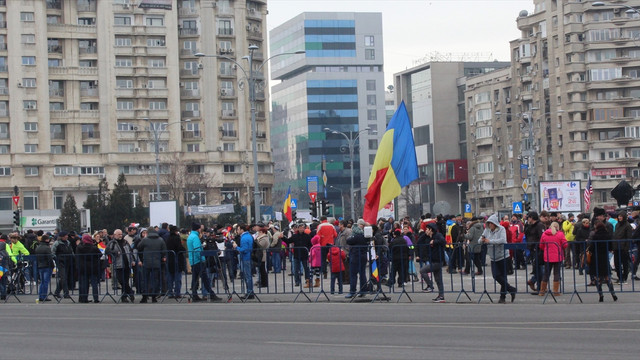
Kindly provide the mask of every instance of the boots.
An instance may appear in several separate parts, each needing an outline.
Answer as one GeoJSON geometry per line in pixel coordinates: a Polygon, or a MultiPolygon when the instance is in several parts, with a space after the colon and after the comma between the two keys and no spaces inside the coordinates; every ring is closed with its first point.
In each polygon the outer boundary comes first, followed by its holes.
{"type": "Polygon", "coordinates": [[[305,286],[304,284],[303,288],[309,288],[310,286],[310,280],[308,279],[305,280],[305,286]]]}
{"type": "Polygon", "coordinates": [[[316,278],[313,287],[320,287],[320,279],[318,278],[316,278]]]}
{"type": "Polygon", "coordinates": [[[560,282],[558,281],[554,281],[553,284],[553,295],[555,296],[559,296],[561,295],[560,290],[560,282]]]}
{"type": "Polygon", "coordinates": [[[546,295],[547,287],[548,282],[544,281],[541,281],[540,288],[538,295],[540,296],[544,296],[546,295]]]}

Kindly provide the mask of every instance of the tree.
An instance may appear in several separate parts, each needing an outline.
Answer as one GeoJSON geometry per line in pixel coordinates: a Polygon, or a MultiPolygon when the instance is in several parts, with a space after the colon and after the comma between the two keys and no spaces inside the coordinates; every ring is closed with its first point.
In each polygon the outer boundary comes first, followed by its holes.
{"type": "Polygon", "coordinates": [[[126,179],[124,174],[120,174],[117,182],[111,194],[109,204],[107,208],[108,210],[107,219],[104,219],[109,223],[108,229],[113,229],[120,228],[131,223],[133,212],[133,208],[131,194],[127,184],[126,179]]]}
{"type": "Polygon", "coordinates": [[[90,210],[91,214],[91,228],[96,229],[113,229],[107,227],[108,224],[105,220],[108,215],[107,208],[109,201],[109,197],[108,183],[104,177],[99,184],[97,193],[89,195],[83,206],[86,209],[90,210]]]}
{"type": "Polygon", "coordinates": [[[221,225],[227,225],[231,224],[244,223],[246,218],[246,212],[240,203],[238,197],[234,197],[234,213],[219,214],[217,218],[217,223],[221,225]]]}
{"type": "Polygon", "coordinates": [[[174,154],[168,161],[169,168],[167,174],[161,175],[161,185],[168,193],[170,199],[176,200],[179,206],[198,205],[202,205],[203,198],[198,194],[202,193],[206,194],[210,188],[214,186],[215,175],[205,173],[204,171],[200,171],[202,165],[186,164],[183,159],[178,156],[178,154],[174,154]],[[191,194],[188,198],[187,194],[191,194]]]}
{"type": "Polygon", "coordinates": [[[81,223],[80,218],[80,213],[76,205],[75,197],[69,193],[66,198],[58,221],[60,229],[68,231],[72,230],[76,231],[80,230],[81,223]]]}
{"type": "Polygon", "coordinates": [[[420,218],[421,214],[421,209],[422,205],[420,197],[420,188],[419,179],[410,184],[402,190],[402,194],[405,201],[407,214],[410,218],[416,219],[420,218]]]}

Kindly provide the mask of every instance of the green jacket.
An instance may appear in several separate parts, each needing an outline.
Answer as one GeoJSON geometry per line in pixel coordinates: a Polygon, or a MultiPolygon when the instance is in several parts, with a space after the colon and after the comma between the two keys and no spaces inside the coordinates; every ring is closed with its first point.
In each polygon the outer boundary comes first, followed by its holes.
{"type": "Polygon", "coordinates": [[[7,247],[7,251],[9,255],[14,263],[17,263],[17,256],[22,255],[26,256],[30,255],[29,251],[26,248],[19,240],[15,244],[11,243],[7,247]]]}
{"type": "Polygon", "coordinates": [[[573,233],[574,228],[574,224],[567,220],[565,220],[562,224],[562,229],[567,241],[572,241],[575,239],[575,235],[573,233]]]}

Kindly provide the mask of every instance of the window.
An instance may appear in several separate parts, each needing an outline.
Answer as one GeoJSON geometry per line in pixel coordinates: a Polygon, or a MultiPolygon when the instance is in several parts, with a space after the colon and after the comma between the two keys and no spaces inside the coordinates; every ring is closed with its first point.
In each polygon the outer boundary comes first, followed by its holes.
{"type": "Polygon", "coordinates": [[[240,192],[238,189],[230,188],[222,188],[221,190],[222,202],[227,204],[229,203],[233,203],[237,198],[238,200],[240,196],[240,192]]]}
{"type": "Polygon", "coordinates": [[[200,144],[196,144],[198,143],[194,144],[187,144],[187,152],[198,152],[200,151],[199,146],[200,148],[200,144]]]}
{"type": "Polygon", "coordinates": [[[367,95],[367,105],[370,106],[375,106],[377,102],[377,100],[376,95],[367,95]]]}
{"type": "Polygon", "coordinates": [[[365,49],[365,60],[375,60],[375,49],[365,49]]]}
{"type": "Polygon", "coordinates": [[[132,79],[128,79],[118,78],[120,79],[116,79],[116,88],[133,88],[133,81],[132,79]]]}
{"type": "Polygon", "coordinates": [[[367,47],[372,47],[375,45],[374,40],[374,36],[370,35],[365,35],[364,38],[364,45],[367,47]]]}
{"type": "MultiPolygon", "coordinates": [[[[218,20],[218,35],[233,35],[233,33],[232,24],[230,20],[218,20]]],[[[186,28],[186,25],[187,21],[183,21],[183,28],[186,28]]],[[[195,23],[193,27],[194,29],[195,27],[195,23]]]]}
{"type": "Polygon", "coordinates": [[[63,192],[59,191],[54,191],[53,193],[53,197],[54,209],[59,210],[63,208],[64,200],[64,196],[63,192]]]}
{"type": "Polygon", "coordinates": [[[131,46],[132,42],[131,43],[131,38],[127,37],[116,37],[115,40],[115,46],[131,46]]]}
{"type": "Polygon", "coordinates": [[[83,145],[82,148],[82,153],[84,154],[88,154],[99,153],[99,146],[97,145],[83,145]]]}
{"type": "Polygon", "coordinates": [[[64,154],[65,152],[65,146],[61,145],[51,145],[51,153],[54,154],[64,154]]]}
{"type": "Polygon", "coordinates": [[[145,22],[146,26],[164,26],[164,17],[154,16],[152,17],[147,17],[145,22]]]}
{"type": "Polygon", "coordinates": [[[78,173],[78,169],[77,167],[69,166],[55,166],[54,169],[54,175],[61,176],[66,176],[77,175],[78,173]]]}
{"type": "Polygon", "coordinates": [[[201,191],[193,191],[185,192],[184,197],[185,195],[185,204],[190,205],[206,205],[206,191],[205,191],[199,190],[201,191]]]}
{"type": "Polygon", "coordinates": [[[475,95],[475,104],[480,104],[490,102],[490,92],[488,91],[480,93],[476,94],[475,95]]]}
{"type": "Polygon", "coordinates": [[[233,143],[223,143],[223,151],[235,151],[235,144],[233,143]]]}
{"type": "Polygon", "coordinates": [[[132,60],[133,59],[129,58],[116,57],[115,63],[115,67],[132,67],[132,60]]]}
{"type": "Polygon", "coordinates": [[[26,88],[31,88],[36,87],[36,79],[34,78],[23,78],[22,81],[22,86],[26,88]]]}
{"type": "Polygon", "coordinates": [[[25,144],[25,153],[36,153],[37,151],[37,144],[25,144]]]}
{"type": "Polygon", "coordinates": [[[163,58],[152,58],[148,59],[148,66],[150,67],[154,67],[158,68],[161,67],[165,67],[165,59],[163,58]]]}
{"type": "Polygon", "coordinates": [[[476,130],[476,138],[478,139],[485,138],[489,138],[493,135],[492,132],[492,127],[490,126],[486,127],[478,127],[476,130]]]}
{"type": "Polygon", "coordinates": [[[226,173],[234,173],[239,172],[240,166],[234,165],[224,165],[223,168],[223,172],[226,173]]]}
{"type": "Polygon", "coordinates": [[[476,122],[483,121],[491,120],[492,118],[492,113],[491,109],[481,109],[483,110],[478,110],[476,113],[476,122]]]}
{"type": "Polygon", "coordinates": [[[368,111],[367,109],[367,118],[369,121],[373,121],[377,120],[377,110],[373,109],[369,109],[368,111]]]}
{"type": "Polygon", "coordinates": [[[61,60],[59,59],[48,59],[48,67],[60,67],[61,65],[61,60]]]}
{"type": "Polygon", "coordinates": [[[31,66],[36,64],[36,60],[35,56],[23,56],[22,59],[22,65],[26,65],[31,66]]]}
{"type": "Polygon", "coordinates": [[[369,142],[369,148],[370,150],[374,150],[378,149],[378,140],[376,139],[370,139],[369,142]]]}
{"type": "MultiPolygon", "coordinates": [[[[0,210],[12,210],[13,208],[13,204],[12,200],[13,192],[0,192],[0,210]]],[[[0,169],[0,174],[3,174],[4,170],[0,169]]],[[[10,172],[10,168],[5,168],[9,169],[10,172]]]]}
{"type": "Polygon", "coordinates": [[[36,100],[24,100],[23,103],[23,109],[26,110],[36,110],[37,108],[37,104],[36,100]]]}
{"type": "Polygon", "coordinates": [[[39,174],[39,168],[35,166],[25,166],[24,169],[25,172],[25,176],[38,176],[39,174]]]}
{"type": "Polygon", "coordinates": [[[205,169],[204,165],[187,165],[186,169],[188,174],[202,174],[206,171],[203,170],[205,169]]]}
{"type": "Polygon", "coordinates": [[[640,138],[640,126],[629,126],[625,127],[625,137],[632,138],[640,138]]]}
{"type": "Polygon", "coordinates": [[[0,123],[0,139],[8,139],[9,137],[9,124],[7,123],[0,123]]]}
{"type": "Polygon", "coordinates": [[[24,125],[24,130],[28,132],[34,132],[38,131],[38,123],[34,122],[25,122],[24,125]]]}
{"type": "Polygon", "coordinates": [[[86,68],[97,67],[97,60],[78,60],[78,66],[82,68],[86,68]]]}
{"type": "Polygon", "coordinates": [[[23,191],[23,209],[26,210],[35,210],[39,208],[38,205],[38,192],[36,191],[23,191]]]}
{"type": "Polygon", "coordinates": [[[149,104],[149,110],[166,110],[166,100],[162,100],[158,101],[150,101],[149,104]]]}
{"type": "Polygon", "coordinates": [[[478,174],[488,173],[492,173],[494,171],[493,168],[493,162],[478,162],[477,165],[477,170],[478,174]]]}
{"type": "Polygon", "coordinates": [[[92,166],[87,166],[85,167],[81,167],[79,168],[81,176],[82,175],[95,175],[104,174],[104,167],[92,166]]]}
{"type": "Polygon", "coordinates": [[[50,124],[50,138],[53,140],[61,140],[65,139],[65,125],[63,124],[50,124]]]}
{"type": "Polygon", "coordinates": [[[116,15],[114,17],[114,25],[119,26],[131,26],[132,22],[132,20],[130,16],[126,16],[116,15]]]}
{"type": "Polygon", "coordinates": [[[375,91],[376,89],[376,81],[374,80],[366,80],[366,90],[369,91],[375,91]]]}
{"type": "Polygon", "coordinates": [[[117,103],[117,110],[133,110],[134,108],[134,104],[133,100],[118,100],[117,103]]]}
{"type": "Polygon", "coordinates": [[[10,176],[11,174],[11,168],[9,167],[0,167],[0,176],[10,176]]]}
{"type": "Polygon", "coordinates": [[[33,34],[22,34],[21,37],[21,43],[24,44],[35,44],[35,35],[33,34]]]}
{"type": "Polygon", "coordinates": [[[166,43],[165,38],[163,37],[154,37],[150,38],[147,38],[147,46],[152,47],[164,47],[166,43]]]}
{"type": "Polygon", "coordinates": [[[133,124],[125,122],[118,122],[117,131],[137,131],[138,129],[138,127],[133,124]]]}
{"type": "Polygon", "coordinates": [[[47,19],[47,24],[60,24],[61,22],[61,17],[57,15],[47,15],[46,21],[47,19]]]}
{"type": "Polygon", "coordinates": [[[95,18],[87,17],[79,17],[77,23],[78,25],[85,26],[92,26],[96,24],[96,20],[95,18]]]}
{"type": "Polygon", "coordinates": [[[20,20],[23,22],[33,22],[34,20],[34,13],[32,12],[21,12],[20,15],[20,20]]]}
{"type": "Polygon", "coordinates": [[[118,152],[123,152],[125,153],[130,152],[134,152],[136,148],[135,143],[119,143],[118,146],[118,152]]]}

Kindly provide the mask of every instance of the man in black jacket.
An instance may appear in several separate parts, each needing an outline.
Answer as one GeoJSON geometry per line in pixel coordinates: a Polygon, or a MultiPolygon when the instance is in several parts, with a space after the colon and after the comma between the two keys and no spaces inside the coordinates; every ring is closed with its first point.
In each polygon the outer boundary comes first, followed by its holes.
{"type": "Polygon", "coordinates": [[[398,278],[398,286],[403,287],[407,277],[409,262],[409,246],[403,234],[398,230],[393,231],[393,239],[389,244],[390,249],[392,256],[391,273],[387,284],[389,287],[393,286],[396,278],[396,274],[399,274],[398,278]]]}
{"type": "Polygon", "coordinates": [[[310,275],[308,263],[309,253],[311,246],[311,236],[305,233],[306,224],[299,224],[298,226],[294,225],[294,234],[289,238],[284,240],[287,245],[293,244],[293,265],[295,286],[300,286],[301,282],[301,274],[300,267],[302,266],[304,270],[305,281],[308,285],[310,281],[310,275]]]}
{"type": "Polygon", "coordinates": [[[56,275],[57,285],[53,296],[59,299],[61,290],[64,294],[64,298],[70,298],[69,290],[68,277],[73,275],[70,274],[72,262],[74,254],[70,243],[68,239],[68,233],[62,230],[58,235],[58,236],[51,249],[52,254],[56,263],[57,271],[56,275]]]}
{"type": "Polygon", "coordinates": [[[544,275],[544,264],[543,251],[539,248],[541,236],[546,229],[544,224],[540,220],[539,216],[536,212],[532,211],[527,214],[527,223],[524,229],[527,247],[530,253],[530,258],[532,259],[533,275],[527,282],[532,291],[532,295],[538,295],[538,290],[540,287],[540,283],[544,275]]]}
{"type": "Polygon", "coordinates": [[[366,277],[367,255],[369,251],[369,241],[365,238],[363,229],[366,223],[363,219],[359,219],[356,226],[355,224],[352,228],[352,236],[347,239],[347,243],[350,247],[349,251],[350,271],[350,293],[344,297],[350,299],[355,296],[358,277],[360,277],[360,296],[364,296],[364,292],[366,289],[367,281],[366,277]]]}
{"type": "Polygon", "coordinates": [[[166,259],[166,254],[167,248],[164,239],[160,237],[158,233],[154,228],[150,228],[147,237],[143,239],[137,247],[138,251],[143,255],[144,262],[142,264],[145,276],[145,282],[147,286],[140,303],[146,303],[149,295],[151,296],[153,303],[156,303],[160,292],[160,274],[161,268],[166,259]]]}
{"type": "Polygon", "coordinates": [[[445,259],[444,252],[446,241],[443,235],[438,230],[438,226],[434,223],[429,223],[425,230],[426,235],[430,238],[429,245],[431,249],[429,263],[420,269],[420,272],[423,279],[427,284],[427,288],[423,291],[428,292],[433,292],[433,280],[429,277],[429,273],[431,273],[435,279],[439,294],[433,301],[439,303],[445,302],[444,295],[444,290],[442,278],[442,266],[445,259]]]}

